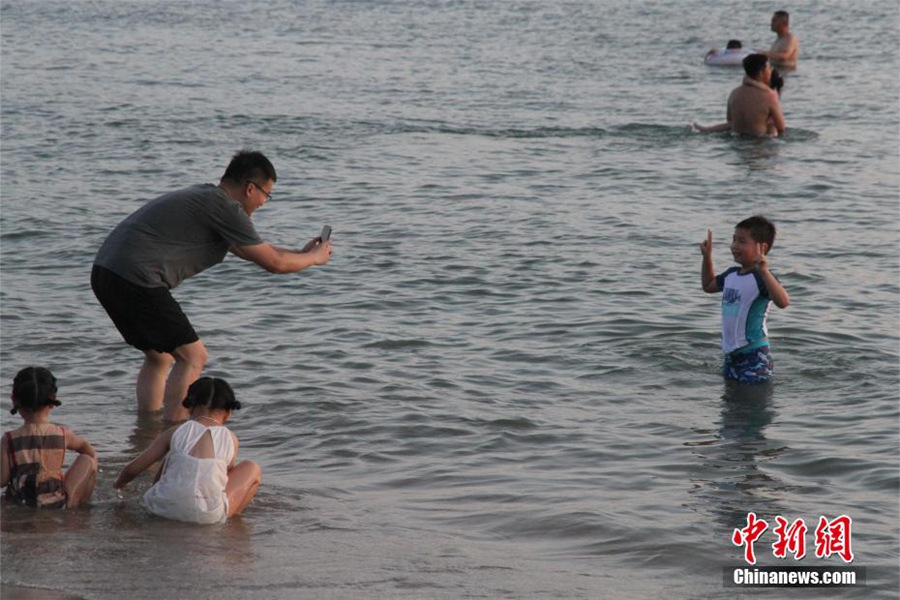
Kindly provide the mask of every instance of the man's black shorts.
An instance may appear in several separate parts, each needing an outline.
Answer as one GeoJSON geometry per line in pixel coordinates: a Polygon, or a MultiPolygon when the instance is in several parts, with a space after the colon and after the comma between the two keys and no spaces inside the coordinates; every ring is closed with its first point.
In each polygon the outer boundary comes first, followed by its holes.
{"type": "Polygon", "coordinates": [[[91,274],[91,286],[94,293],[127,343],[142,351],[151,350],[170,353],[180,346],[198,341],[198,336],[178,303],[166,287],[147,288],[139,286],[128,281],[104,267],[94,265],[91,274]]]}

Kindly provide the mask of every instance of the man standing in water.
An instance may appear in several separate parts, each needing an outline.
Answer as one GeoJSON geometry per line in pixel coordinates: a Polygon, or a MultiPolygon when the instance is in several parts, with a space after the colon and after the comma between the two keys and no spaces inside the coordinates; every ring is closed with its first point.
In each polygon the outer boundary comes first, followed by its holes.
{"type": "Polygon", "coordinates": [[[789,13],[785,11],[778,11],[774,13],[771,22],[771,30],[776,33],[777,37],[769,51],[763,51],[759,52],[773,61],[775,65],[784,69],[792,70],[796,68],[797,61],[799,50],[799,43],[797,39],[789,30],[789,13]]]}
{"type": "Polygon", "coordinates": [[[727,121],[732,131],[741,135],[762,136],[768,135],[770,124],[779,136],[784,132],[786,126],[777,93],[770,88],[772,69],[767,58],[760,54],[752,54],[743,59],[743,65],[746,74],[741,85],[732,91],[727,102],[727,121]]]}
{"type": "Polygon", "coordinates": [[[181,405],[190,384],[198,379],[206,362],[207,350],[170,292],[184,280],[221,262],[228,251],[273,273],[294,273],[315,265],[326,265],[332,253],[331,242],[314,238],[301,250],[288,250],[263,242],[251,222],[252,213],[269,200],[277,178],[273,165],[261,152],[241,151],[233,157],[218,185],[202,184],[169,193],[149,202],[126,218],[111,232],[96,255],[91,276],[92,290],[128,344],[142,351],[146,357],[137,378],[136,392],[139,412],[154,412],[163,407],[163,418],[174,421],[186,419],[187,411],[181,405]]]}

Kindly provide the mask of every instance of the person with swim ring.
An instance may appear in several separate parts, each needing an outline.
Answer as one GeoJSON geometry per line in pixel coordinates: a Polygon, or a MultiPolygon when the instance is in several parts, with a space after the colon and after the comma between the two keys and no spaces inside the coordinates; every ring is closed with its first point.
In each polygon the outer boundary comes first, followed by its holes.
{"type": "Polygon", "coordinates": [[[707,65],[735,66],[739,66],[743,57],[751,53],[749,49],[744,49],[741,40],[732,39],[728,41],[724,50],[720,50],[716,48],[711,49],[707,54],[704,60],[707,65]]]}

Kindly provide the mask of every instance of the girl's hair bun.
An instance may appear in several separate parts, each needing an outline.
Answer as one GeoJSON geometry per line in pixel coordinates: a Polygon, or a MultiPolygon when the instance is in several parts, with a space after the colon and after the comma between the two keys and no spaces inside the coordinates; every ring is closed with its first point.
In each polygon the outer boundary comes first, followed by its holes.
{"type": "Polygon", "coordinates": [[[202,406],[211,409],[236,410],[241,408],[241,404],[235,397],[234,391],[228,383],[223,379],[211,377],[201,377],[190,385],[186,396],[182,403],[184,407],[189,409],[202,406]]]}
{"type": "Polygon", "coordinates": [[[56,379],[49,370],[43,367],[35,367],[31,366],[20,370],[14,378],[12,396],[15,403],[10,413],[15,414],[21,409],[30,412],[35,412],[46,406],[60,406],[61,402],[56,399],[57,389],[57,383],[56,379]]]}

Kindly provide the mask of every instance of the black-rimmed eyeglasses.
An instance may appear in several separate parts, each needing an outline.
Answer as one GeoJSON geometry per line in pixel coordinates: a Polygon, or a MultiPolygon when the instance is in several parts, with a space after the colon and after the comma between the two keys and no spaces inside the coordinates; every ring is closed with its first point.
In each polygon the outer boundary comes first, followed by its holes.
{"type": "Polygon", "coordinates": [[[258,188],[266,197],[267,201],[271,201],[272,197],[271,193],[265,191],[264,188],[255,182],[251,180],[247,182],[258,188]]]}

